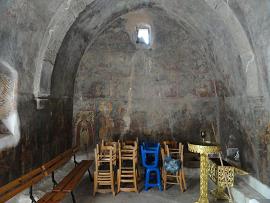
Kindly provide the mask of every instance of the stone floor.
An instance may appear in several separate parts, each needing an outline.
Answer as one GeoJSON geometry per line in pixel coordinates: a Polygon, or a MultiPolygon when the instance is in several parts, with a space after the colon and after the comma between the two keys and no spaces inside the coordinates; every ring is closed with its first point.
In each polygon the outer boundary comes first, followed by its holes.
{"type": "MultiPolygon", "coordinates": [[[[88,174],[86,173],[83,179],[74,192],[77,202],[78,203],[149,203],[174,203],[178,202],[187,203],[192,203],[199,199],[199,171],[198,164],[192,164],[188,164],[189,168],[185,168],[187,186],[187,190],[183,194],[180,190],[178,185],[168,187],[168,190],[160,192],[156,189],[151,189],[147,192],[143,190],[143,181],[141,181],[139,185],[140,193],[127,193],[121,192],[114,197],[111,193],[107,194],[101,194],[97,193],[95,197],[92,196],[93,192],[93,184],[90,180],[88,174]]],[[[256,191],[247,185],[247,181],[241,179],[237,176],[235,184],[231,191],[234,198],[234,203],[242,203],[246,202],[259,203],[269,203],[270,199],[266,199],[256,191]]],[[[51,177],[49,176],[33,187],[33,192],[36,200],[40,199],[44,194],[52,190],[52,184],[51,177]]],[[[74,166],[74,164],[72,160],[63,167],[56,171],[55,175],[55,179],[59,182],[71,171],[74,166]]],[[[7,203],[32,203],[29,199],[28,190],[26,190],[9,201],[7,203]]],[[[77,161],[88,159],[93,159],[93,153],[77,154],[77,161]]],[[[217,201],[209,194],[210,203],[222,203],[225,201],[217,201]]],[[[66,203],[72,203],[71,195],[68,195],[63,202],[66,203]]],[[[214,187],[213,183],[209,180],[209,189],[213,189],[214,187]]],[[[94,165],[91,168],[92,174],[94,169],[94,165]]],[[[188,161],[188,156],[184,158],[188,161]]]]}
{"type": "MultiPolygon", "coordinates": [[[[105,194],[101,194],[97,193],[95,197],[92,196],[92,184],[89,184],[89,178],[86,177],[81,183],[80,186],[76,189],[75,194],[77,199],[79,203],[90,203],[88,202],[95,203],[177,203],[181,202],[186,203],[191,203],[195,202],[198,198],[199,194],[199,181],[198,177],[187,177],[187,182],[188,188],[186,192],[182,193],[177,185],[168,188],[168,190],[160,192],[158,189],[151,189],[147,191],[143,191],[143,183],[140,184],[140,189],[141,189],[139,193],[129,193],[121,192],[114,197],[111,193],[105,194]]],[[[67,203],[72,202],[71,197],[67,197],[64,202],[67,203]]],[[[214,201],[210,196],[210,202],[223,202],[221,201],[214,201]]]]}
{"type": "MultiPolygon", "coordinates": [[[[97,193],[95,197],[92,196],[93,192],[93,185],[89,178],[88,174],[86,173],[83,179],[74,192],[77,202],[78,203],[177,203],[175,202],[191,203],[197,200],[199,196],[199,170],[186,168],[186,174],[187,190],[183,194],[180,190],[178,185],[173,186],[168,188],[167,191],[163,191],[161,192],[156,189],[151,189],[147,192],[143,190],[143,182],[141,181],[139,185],[140,191],[139,193],[128,193],[122,192],[118,194],[114,197],[111,193],[105,194],[101,194],[97,193]]],[[[43,196],[46,192],[51,191],[52,185],[51,178],[47,176],[47,178],[38,184],[33,187],[34,193],[36,200],[43,196]]],[[[71,162],[70,162],[56,172],[55,176],[56,180],[60,181],[72,168],[75,165],[71,162]]],[[[30,202],[28,194],[28,189],[22,193],[9,201],[9,203],[26,203],[30,202]]],[[[72,203],[71,195],[68,195],[63,202],[66,203],[72,203]]],[[[211,203],[216,202],[220,203],[223,201],[215,201],[209,196],[211,203]]],[[[210,186],[210,188],[214,186],[210,186]]]]}

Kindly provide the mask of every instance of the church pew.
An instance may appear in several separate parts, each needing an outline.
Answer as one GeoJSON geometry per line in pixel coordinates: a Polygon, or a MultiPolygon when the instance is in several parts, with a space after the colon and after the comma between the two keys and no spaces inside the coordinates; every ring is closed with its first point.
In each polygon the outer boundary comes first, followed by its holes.
{"type": "Polygon", "coordinates": [[[88,170],[90,177],[91,177],[90,173],[89,168],[93,162],[93,160],[84,160],[79,163],[76,166],[69,174],[65,176],[65,177],[52,191],[45,194],[42,198],[38,200],[38,203],[54,203],[59,202],[64,199],[67,194],[71,193],[72,198],[74,203],[75,201],[76,203],[75,197],[73,193],[74,188],[78,185],[86,171],[88,170]]]}
{"type": "Polygon", "coordinates": [[[74,147],[64,152],[57,156],[53,159],[39,167],[35,169],[15,180],[7,184],[0,188],[0,203],[5,202],[24,190],[28,188],[30,188],[29,194],[32,201],[32,202],[36,202],[34,198],[32,193],[32,189],[33,185],[37,183],[43,179],[45,177],[51,174],[54,185],[57,183],[54,179],[54,171],[62,166],[71,159],[72,156],[77,152],[79,148],[78,147],[74,147]]]}

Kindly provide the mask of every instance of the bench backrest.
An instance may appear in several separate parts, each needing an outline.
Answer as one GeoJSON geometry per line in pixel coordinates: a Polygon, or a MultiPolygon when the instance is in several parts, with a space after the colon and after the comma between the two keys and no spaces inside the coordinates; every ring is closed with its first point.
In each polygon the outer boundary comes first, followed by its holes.
{"type": "Polygon", "coordinates": [[[45,177],[49,175],[50,175],[50,173],[59,168],[67,162],[69,161],[72,156],[73,155],[78,151],[78,147],[74,147],[74,148],[68,150],[62,153],[50,161],[35,169],[15,180],[7,184],[0,188],[0,202],[4,202],[10,199],[19,193],[37,183],[45,177]]]}

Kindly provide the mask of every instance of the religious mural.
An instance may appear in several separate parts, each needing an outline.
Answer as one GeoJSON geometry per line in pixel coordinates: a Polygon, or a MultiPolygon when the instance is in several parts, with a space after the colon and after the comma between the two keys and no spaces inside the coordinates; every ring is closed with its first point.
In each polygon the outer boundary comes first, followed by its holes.
{"type": "Polygon", "coordinates": [[[113,136],[114,122],[111,116],[112,112],[112,104],[113,103],[104,101],[99,104],[99,111],[100,113],[98,123],[99,121],[99,130],[98,135],[100,140],[104,140],[113,141],[113,136]]]}
{"type": "Polygon", "coordinates": [[[76,120],[74,124],[75,128],[75,142],[80,146],[82,150],[86,151],[97,143],[101,140],[105,140],[110,141],[115,140],[120,138],[124,131],[125,126],[124,116],[126,111],[124,107],[120,106],[113,106],[112,102],[102,101],[97,103],[97,108],[91,107],[86,110],[81,109],[76,115],[76,120]]]}
{"type": "Polygon", "coordinates": [[[261,160],[261,164],[263,172],[262,170],[261,172],[261,178],[265,180],[269,179],[270,169],[270,122],[265,129],[261,134],[259,137],[260,138],[259,149],[259,153],[261,160]]]}
{"type": "Polygon", "coordinates": [[[114,117],[114,135],[118,138],[122,136],[125,132],[126,126],[127,128],[127,122],[123,119],[125,119],[125,116],[127,112],[126,108],[122,106],[118,106],[117,108],[116,106],[116,109],[114,117]]]}
{"type": "Polygon", "coordinates": [[[82,111],[77,114],[76,119],[75,128],[76,144],[79,145],[82,150],[87,151],[87,150],[89,147],[94,145],[95,139],[95,123],[94,121],[95,113],[92,109],[92,111],[82,111]]]}
{"type": "Polygon", "coordinates": [[[99,82],[93,82],[90,88],[90,92],[89,97],[90,98],[105,97],[104,92],[104,88],[105,88],[103,83],[99,82]]]}
{"type": "Polygon", "coordinates": [[[158,18],[154,23],[157,34],[155,41],[155,49],[138,51],[130,38],[130,34],[124,29],[131,26],[128,18],[120,18],[105,31],[102,35],[83,55],[75,83],[74,102],[74,114],[76,138],[81,147],[86,148],[102,139],[107,140],[114,140],[134,137],[138,137],[142,140],[157,141],[164,139],[175,139],[181,141],[198,139],[201,127],[208,123],[216,123],[217,112],[215,107],[217,102],[215,96],[223,94],[224,88],[218,80],[215,88],[211,83],[212,73],[207,59],[204,52],[200,48],[200,42],[193,39],[190,47],[190,33],[180,27],[173,21],[167,19],[165,24],[177,30],[180,36],[176,38],[173,33],[162,27],[160,22],[166,19],[158,18]],[[88,108],[93,111],[93,118],[87,112],[88,108]],[[116,44],[115,39],[121,39],[116,44]],[[205,97],[205,102],[199,99],[205,97]]]}
{"type": "MultiPolygon", "coordinates": [[[[178,141],[199,141],[201,128],[207,130],[207,140],[216,141],[222,143],[224,155],[233,161],[254,174],[258,174],[270,184],[270,179],[265,177],[270,173],[266,169],[269,165],[269,139],[265,131],[261,137],[260,142],[257,141],[258,135],[269,120],[269,114],[260,98],[254,98],[250,101],[243,94],[243,86],[235,84],[235,76],[226,69],[221,73],[218,69],[219,64],[215,64],[217,60],[212,53],[207,53],[202,47],[201,41],[196,39],[192,34],[172,20],[157,16],[153,13],[153,20],[152,24],[155,29],[154,43],[151,49],[139,50],[134,45],[130,31],[134,21],[128,16],[124,16],[118,19],[110,26],[102,34],[85,52],[82,58],[75,83],[74,102],[74,118],[76,122],[76,138],[85,136],[78,128],[79,122],[83,120],[86,127],[84,133],[91,137],[93,143],[97,143],[101,139],[110,140],[125,139],[137,137],[141,140],[158,141],[166,139],[174,139],[178,141]],[[88,109],[92,109],[94,116],[93,120],[77,116],[88,109]],[[261,166],[255,166],[254,161],[258,153],[263,157],[261,166]],[[239,98],[234,97],[239,94],[239,98]]],[[[83,145],[87,146],[88,140],[82,141],[83,145]]]]}

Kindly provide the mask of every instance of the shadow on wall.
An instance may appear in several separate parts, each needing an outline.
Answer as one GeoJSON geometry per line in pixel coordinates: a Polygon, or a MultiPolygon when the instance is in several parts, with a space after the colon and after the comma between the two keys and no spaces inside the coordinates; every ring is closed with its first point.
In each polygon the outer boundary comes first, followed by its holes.
{"type": "Polygon", "coordinates": [[[20,139],[19,120],[17,109],[17,91],[18,75],[16,70],[7,63],[3,61],[0,61],[0,152],[4,149],[13,147],[17,145],[20,139]]]}

